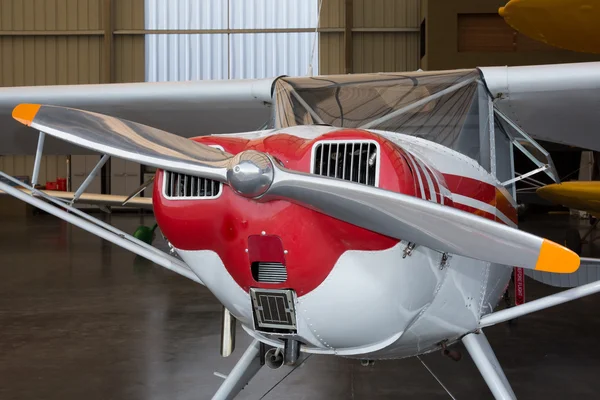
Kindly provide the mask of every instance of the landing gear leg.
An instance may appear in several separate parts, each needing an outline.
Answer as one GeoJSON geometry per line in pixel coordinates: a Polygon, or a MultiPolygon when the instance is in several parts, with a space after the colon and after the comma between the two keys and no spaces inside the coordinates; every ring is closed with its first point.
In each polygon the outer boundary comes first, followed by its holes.
{"type": "Polygon", "coordinates": [[[482,331],[478,333],[471,333],[462,338],[462,341],[491,391],[496,400],[516,400],[516,397],[487,339],[482,331]]]}
{"type": "Polygon", "coordinates": [[[246,350],[213,397],[212,400],[229,400],[234,398],[249,382],[259,370],[262,366],[259,353],[260,353],[260,341],[254,340],[246,350]]]}

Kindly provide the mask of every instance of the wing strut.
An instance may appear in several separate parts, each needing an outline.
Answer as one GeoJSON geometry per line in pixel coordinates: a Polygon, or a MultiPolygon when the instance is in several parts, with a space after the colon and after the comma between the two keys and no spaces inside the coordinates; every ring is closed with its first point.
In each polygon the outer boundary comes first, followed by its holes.
{"type": "Polygon", "coordinates": [[[41,161],[43,154],[43,149],[45,138],[45,133],[41,131],[39,133],[39,137],[36,152],[36,157],[34,163],[31,184],[34,189],[38,181],[39,173],[41,161]]]}
{"type": "MultiPolygon", "coordinates": [[[[535,312],[557,305],[561,304],[600,292],[600,281],[595,281],[590,283],[553,294],[516,306],[495,312],[482,317],[480,321],[480,328],[484,328],[490,326],[510,320],[535,312]]],[[[593,263],[598,264],[598,259],[594,259],[582,258],[582,262],[593,263]]]]}
{"type": "Polygon", "coordinates": [[[91,233],[149,260],[161,266],[201,284],[202,282],[189,268],[184,262],[159,250],[112,226],[90,216],[80,210],[29,186],[0,171],[1,176],[32,191],[32,196],[0,180],[0,190],[12,196],[91,233]]]}
{"type": "Polygon", "coordinates": [[[73,205],[80,197],[101,169],[106,163],[111,156],[104,154],[100,160],[89,174],[81,185],[77,190],[70,204],[73,205]]]}

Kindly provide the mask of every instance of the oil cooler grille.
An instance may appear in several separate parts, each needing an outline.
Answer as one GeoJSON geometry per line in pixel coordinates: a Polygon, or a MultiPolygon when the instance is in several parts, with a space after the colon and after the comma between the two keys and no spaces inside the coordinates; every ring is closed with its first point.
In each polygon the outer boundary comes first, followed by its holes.
{"type": "Polygon", "coordinates": [[[164,176],[163,195],[167,198],[174,199],[196,199],[200,198],[205,199],[215,198],[220,195],[222,188],[221,183],[217,181],[169,171],[164,171],[164,176]]]}
{"type": "Polygon", "coordinates": [[[265,283],[284,283],[287,279],[287,271],[286,266],[281,263],[273,262],[255,262],[252,266],[252,271],[254,279],[258,282],[265,283]]]}
{"type": "Polygon", "coordinates": [[[313,148],[313,158],[312,173],[318,175],[330,177],[373,186],[378,186],[379,156],[379,148],[375,141],[327,141],[316,143],[313,148]]]}

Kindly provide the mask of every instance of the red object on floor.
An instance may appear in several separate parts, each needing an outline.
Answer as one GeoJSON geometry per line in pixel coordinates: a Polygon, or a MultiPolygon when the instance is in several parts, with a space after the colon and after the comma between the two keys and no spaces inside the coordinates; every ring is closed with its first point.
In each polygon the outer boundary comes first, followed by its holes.
{"type": "Polygon", "coordinates": [[[45,186],[46,188],[46,190],[58,190],[58,187],[57,182],[52,182],[48,181],[45,186]]]}
{"type": "Polygon", "coordinates": [[[519,305],[525,303],[525,286],[524,269],[522,268],[516,267],[514,268],[515,288],[515,305],[519,305]]]}
{"type": "Polygon", "coordinates": [[[57,190],[62,191],[66,191],[67,189],[67,187],[66,178],[57,178],[56,185],[57,183],[57,190]]]}

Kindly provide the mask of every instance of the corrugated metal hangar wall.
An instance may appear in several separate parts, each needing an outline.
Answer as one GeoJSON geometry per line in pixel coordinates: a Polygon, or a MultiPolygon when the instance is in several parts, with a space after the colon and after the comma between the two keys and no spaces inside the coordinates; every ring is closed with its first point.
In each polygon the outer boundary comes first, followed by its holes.
{"type": "Polygon", "coordinates": [[[320,74],[359,73],[400,71],[413,71],[419,68],[419,46],[420,0],[323,0],[320,22],[320,74]]]}
{"type": "MultiPolygon", "coordinates": [[[[0,0],[0,86],[14,86],[206,79],[253,78],[288,75],[326,74],[416,70],[419,66],[419,0],[322,0],[275,0],[0,0]]],[[[111,165],[111,183],[104,191],[125,195],[142,181],[139,165],[112,160],[111,165]]],[[[16,175],[31,175],[33,156],[0,156],[0,169],[16,175]]],[[[40,172],[40,182],[66,176],[66,156],[46,156],[40,172]]],[[[72,156],[72,189],[76,188],[98,159],[94,156],[72,156]]],[[[99,178],[90,191],[100,191],[99,178]]]]}

